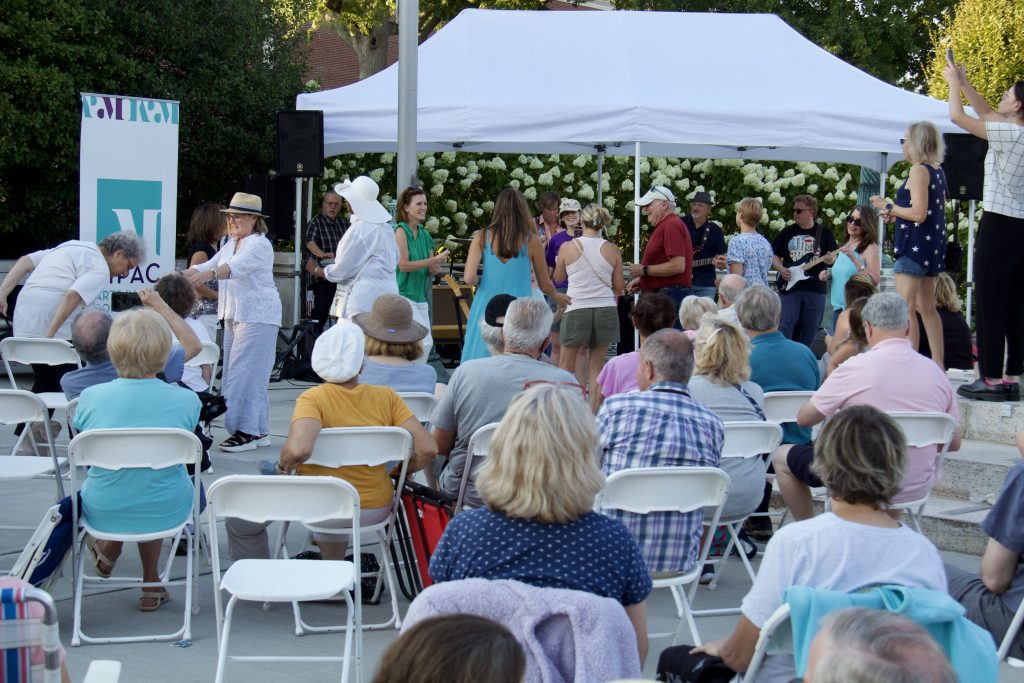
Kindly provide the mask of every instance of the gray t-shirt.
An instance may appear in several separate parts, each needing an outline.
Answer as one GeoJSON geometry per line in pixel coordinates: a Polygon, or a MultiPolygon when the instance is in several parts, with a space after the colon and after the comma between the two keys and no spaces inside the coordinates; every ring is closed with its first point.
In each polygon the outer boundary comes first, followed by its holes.
{"type": "MultiPolygon", "coordinates": [[[[521,391],[526,383],[537,380],[547,380],[557,382],[576,382],[575,378],[564,370],[521,354],[507,353],[499,356],[469,361],[459,366],[451,376],[448,386],[434,410],[431,422],[434,428],[450,431],[456,434],[448,463],[439,476],[439,485],[444,493],[453,497],[458,495],[469,440],[477,429],[492,422],[500,421],[514,396],[521,391]]],[[[466,501],[473,506],[480,506],[482,502],[476,492],[473,482],[483,459],[474,459],[466,501]]]]}
{"type": "Polygon", "coordinates": [[[1024,462],[1019,462],[1011,468],[1004,481],[1003,488],[996,502],[982,523],[983,531],[1009,550],[1019,553],[1017,564],[1010,586],[1001,597],[1008,610],[1015,611],[1024,597],[1024,527],[1021,523],[1021,519],[1024,515],[1024,462]]]}
{"type": "MultiPolygon", "coordinates": [[[[765,461],[758,457],[750,458],[722,458],[720,466],[731,478],[730,491],[722,511],[722,519],[734,519],[745,516],[756,510],[763,497],[766,467],[765,461]]],[[[752,404],[735,386],[717,384],[700,375],[694,375],[688,384],[691,397],[711,410],[725,423],[739,421],[758,421],[762,419],[752,404]]],[[[763,390],[755,383],[746,381],[741,383],[742,388],[763,408],[763,390]]],[[[710,517],[706,510],[705,517],[710,517]]]]}

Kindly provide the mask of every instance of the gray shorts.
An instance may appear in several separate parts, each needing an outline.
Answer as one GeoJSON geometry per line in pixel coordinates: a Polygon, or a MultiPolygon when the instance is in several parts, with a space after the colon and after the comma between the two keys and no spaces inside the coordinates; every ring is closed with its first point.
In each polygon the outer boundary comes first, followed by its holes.
{"type": "MultiPolygon", "coordinates": [[[[987,589],[978,575],[945,564],[949,594],[965,608],[967,617],[973,622],[989,631],[995,640],[997,648],[1001,643],[1015,614],[1006,604],[1001,596],[987,589]]],[[[1021,630],[1009,651],[1009,655],[1018,658],[1024,657],[1024,630],[1021,630]]]]}
{"type": "Polygon", "coordinates": [[[561,345],[566,346],[582,346],[588,348],[595,348],[599,346],[605,346],[619,341],[619,324],[617,307],[604,307],[577,309],[564,314],[561,323],[561,345]]]}

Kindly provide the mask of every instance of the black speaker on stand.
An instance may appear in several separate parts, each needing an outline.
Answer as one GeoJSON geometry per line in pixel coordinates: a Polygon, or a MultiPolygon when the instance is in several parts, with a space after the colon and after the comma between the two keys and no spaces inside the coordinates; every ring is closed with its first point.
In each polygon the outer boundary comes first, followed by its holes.
{"type": "Polygon", "coordinates": [[[245,177],[244,188],[247,193],[260,196],[263,202],[263,213],[270,217],[266,219],[270,235],[276,240],[290,240],[294,238],[294,225],[295,195],[294,186],[291,180],[265,174],[250,174],[245,177]]]}
{"type": "Polygon", "coordinates": [[[304,110],[300,111],[278,111],[277,146],[277,174],[282,177],[301,178],[322,177],[324,169],[324,151],[323,112],[318,110],[304,110]]]}
{"type": "Polygon", "coordinates": [[[970,134],[944,133],[945,155],[942,166],[946,176],[949,198],[959,200],[983,200],[984,162],[988,147],[987,141],[970,134]]]}

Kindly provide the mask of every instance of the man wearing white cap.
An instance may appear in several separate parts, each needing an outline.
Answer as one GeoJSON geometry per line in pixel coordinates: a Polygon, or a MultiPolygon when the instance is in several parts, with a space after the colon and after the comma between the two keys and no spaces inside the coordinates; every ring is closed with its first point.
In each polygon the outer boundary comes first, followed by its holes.
{"type": "Polygon", "coordinates": [[[654,229],[645,249],[640,263],[630,266],[631,280],[628,285],[629,292],[650,291],[662,293],[672,298],[677,309],[685,297],[692,293],[692,246],[689,232],[681,218],[675,212],[675,196],[667,187],[655,185],[635,203],[640,206],[654,229]]]}
{"type": "Polygon", "coordinates": [[[351,225],[342,238],[334,263],[325,267],[315,266],[311,260],[306,267],[312,275],[343,285],[339,288],[330,312],[333,317],[349,319],[357,313],[370,311],[374,301],[380,294],[399,294],[395,273],[399,258],[399,253],[393,230],[389,224],[392,215],[377,200],[379,189],[377,183],[367,176],[359,176],[354,181],[335,184],[333,190],[344,199],[351,213],[351,225]]]}

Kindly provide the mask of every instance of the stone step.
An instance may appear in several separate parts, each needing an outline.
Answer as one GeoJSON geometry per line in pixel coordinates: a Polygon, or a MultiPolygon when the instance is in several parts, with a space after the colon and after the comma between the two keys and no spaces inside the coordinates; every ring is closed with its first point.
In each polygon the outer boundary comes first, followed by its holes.
{"type": "MultiPolygon", "coordinates": [[[[1015,445],[1018,432],[1024,431],[1024,402],[1005,402],[1001,403],[970,400],[957,396],[961,418],[961,438],[1011,445],[1015,445]]],[[[949,370],[947,375],[954,390],[961,385],[972,381],[976,378],[972,371],[949,370]]]]}
{"type": "Polygon", "coordinates": [[[946,455],[943,462],[943,478],[935,485],[934,493],[943,497],[967,501],[992,503],[1000,490],[1008,470],[1022,458],[1016,447],[995,442],[967,439],[962,441],[960,450],[946,455]]]}

